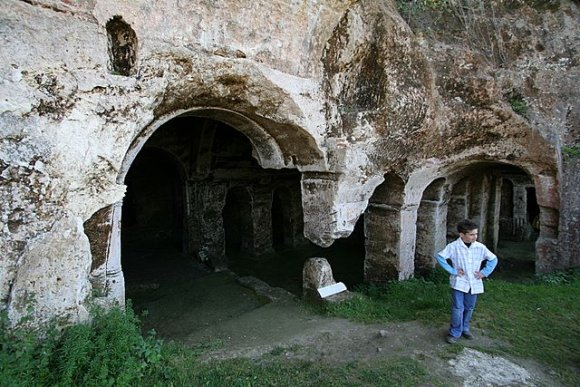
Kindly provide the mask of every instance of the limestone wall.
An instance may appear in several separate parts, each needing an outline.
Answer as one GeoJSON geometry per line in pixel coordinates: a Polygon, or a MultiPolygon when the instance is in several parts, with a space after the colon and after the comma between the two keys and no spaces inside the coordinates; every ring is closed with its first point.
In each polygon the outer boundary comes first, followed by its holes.
{"type": "MultiPolygon", "coordinates": [[[[164,123],[184,113],[225,122],[250,138],[259,164],[266,168],[294,168],[301,172],[305,237],[323,246],[349,234],[387,172],[396,183],[397,209],[378,197],[372,206],[378,227],[367,232],[378,237],[368,242],[367,279],[380,280],[386,272],[402,279],[412,275],[419,208],[425,188],[442,177],[451,190],[473,163],[488,169],[512,164],[531,176],[542,215],[537,266],[542,270],[578,265],[579,248],[574,243],[579,225],[577,156],[562,156],[562,149],[578,149],[578,3],[564,0],[550,2],[551,7],[534,7],[514,0],[511,8],[496,8],[492,26],[484,24],[484,13],[457,14],[456,9],[441,15],[399,13],[394,2],[337,0],[273,1],[132,1],[94,0],[79,2],[48,0],[29,1],[5,0],[0,13],[0,181],[2,237],[0,243],[0,305],[16,323],[29,313],[34,323],[56,316],[83,320],[91,299],[108,304],[124,301],[118,236],[125,175],[144,143],[164,123]],[[379,217],[391,212],[386,229],[379,217]]],[[[445,203],[441,202],[433,224],[443,224],[445,203]]],[[[420,244],[422,257],[428,255],[423,246],[439,246],[440,238],[420,244]]]]}

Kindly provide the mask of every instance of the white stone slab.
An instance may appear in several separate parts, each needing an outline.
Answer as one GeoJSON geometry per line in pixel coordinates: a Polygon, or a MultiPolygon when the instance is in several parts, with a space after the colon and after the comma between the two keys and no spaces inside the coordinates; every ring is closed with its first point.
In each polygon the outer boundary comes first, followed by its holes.
{"type": "Polygon", "coordinates": [[[347,290],[347,289],[344,283],[340,282],[338,282],[338,283],[317,289],[318,292],[322,298],[326,298],[327,297],[344,291],[347,290]]]}

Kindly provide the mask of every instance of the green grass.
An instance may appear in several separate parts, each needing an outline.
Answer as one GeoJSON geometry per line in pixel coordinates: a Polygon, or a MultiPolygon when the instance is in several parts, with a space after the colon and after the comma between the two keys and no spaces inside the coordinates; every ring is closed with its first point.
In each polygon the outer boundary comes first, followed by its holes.
{"type": "Polygon", "coordinates": [[[404,358],[398,358],[387,361],[370,364],[362,363],[349,363],[342,365],[329,365],[295,360],[264,363],[245,359],[238,359],[200,364],[191,368],[178,380],[178,384],[213,386],[355,386],[409,386],[424,385],[433,380],[429,376],[429,372],[415,360],[404,358]]]}
{"type": "Polygon", "coordinates": [[[528,109],[528,105],[527,104],[521,97],[517,96],[510,98],[510,103],[513,111],[520,115],[525,115],[528,109]]]}
{"type": "Polygon", "coordinates": [[[448,295],[448,284],[422,279],[414,279],[409,281],[399,282],[391,282],[383,286],[370,285],[356,288],[358,294],[351,300],[338,304],[329,304],[325,310],[328,315],[344,317],[357,321],[367,323],[397,321],[409,321],[416,320],[431,324],[437,324],[448,320],[448,312],[451,304],[448,295]]]}
{"type": "MultiPolygon", "coordinates": [[[[488,335],[505,343],[494,350],[499,354],[508,354],[535,360],[557,372],[560,380],[567,385],[577,385],[580,381],[579,373],[580,353],[580,272],[569,271],[545,276],[521,283],[510,282],[503,280],[486,280],[486,293],[479,297],[473,323],[477,330],[483,331],[488,335]]],[[[387,322],[416,320],[428,324],[441,324],[449,320],[450,301],[448,283],[442,274],[437,272],[432,278],[389,283],[382,287],[370,286],[360,289],[361,294],[350,301],[341,305],[329,305],[325,311],[330,315],[344,317],[363,322],[387,322]]]]}
{"type": "Polygon", "coordinates": [[[562,146],[562,153],[570,157],[575,158],[579,158],[580,156],[580,144],[574,144],[576,145],[568,146],[562,146]]]}
{"type": "Polygon", "coordinates": [[[480,299],[477,312],[477,324],[493,337],[498,338],[507,343],[505,347],[499,348],[500,351],[521,357],[534,359],[558,371],[562,380],[571,385],[579,383],[580,347],[580,302],[578,298],[580,294],[580,275],[572,274],[562,283],[562,277],[553,276],[532,284],[515,284],[502,281],[489,281],[486,296],[480,299]]]}
{"type": "Polygon", "coordinates": [[[289,360],[282,356],[283,350],[279,349],[260,360],[235,359],[205,363],[199,361],[199,356],[205,351],[221,344],[209,343],[193,348],[174,343],[163,343],[151,335],[143,337],[140,332],[139,322],[130,308],[125,313],[119,309],[97,312],[91,324],[70,326],[62,332],[51,330],[47,336],[33,331],[9,330],[3,318],[0,333],[0,386],[199,386],[369,386],[387,386],[444,385],[431,376],[429,371],[416,360],[408,358],[396,358],[368,363],[348,363],[336,365],[329,365],[297,360],[289,360]]]}
{"type": "MultiPolygon", "coordinates": [[[[163,343],[151,335],[141,336],[139,322],[129,307],[127,314],[116,308],[108,312],[97,311],[91,324],[71,326],[62,332],[52,331],[43,335],[33,332],[7,330],[3,319],[0,325],[0,386],[67,386],[76,385],[99,386],[180,386],[193,385],[216,386],[335,386],[385,386],[446,385],[421,360],[413,357],[391,357],[387,360],[333,364],[287,359],[282,348],[276,348],[258,360],[237,359],[207,362],[200,361],[200,355],[222,343],[206,343],[194,348],[172,343],[163,343]]],[[[480,296],[474,319],[475,329],[497,340],[497,348],[486,348],[481,350],[531,359],[555,371],[560,382],[566,385],[578,385],[580,357],[580,276],[579,272],[565,272],[542,277],[525,283],[515,283],[502,280],[487,280],[485,295],[480,296]]],[[[428,324],[444,325],[448,321],[450,305],[447,279],[444,273],[436,271],[430,278],[387,283],[383,286],[366,286],[359,289],[360,294],[348,302],[327,307],[323,312],[329,315],[346,317],[361,322],[418,321],[428,324]]],[[[463,346],[448,347],[448,357],[463,346]]]]}

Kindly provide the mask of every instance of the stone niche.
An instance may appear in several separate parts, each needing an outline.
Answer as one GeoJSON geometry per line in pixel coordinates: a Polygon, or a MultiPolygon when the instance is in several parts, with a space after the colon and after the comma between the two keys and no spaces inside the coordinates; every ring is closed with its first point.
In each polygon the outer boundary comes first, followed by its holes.
{"type": "Polygon", "coordinates": [[[218,271],[229,267],[229,252],[262,254],[284,246],[299,246],[310,241],[324,247],[351,233],[359,217],[364,225],[364,277],[369,283],[408,278],[434,268],[433,254],[455,236],[454,223],[469,216],[480,224],[482,240],[493,250],[503,241],[535,243],[535,265],[537,273],[580,266],[577,238],[580,227],[578,148],[578,2],[562,0],[546,10],[533,2],[515,2],[508,8],[499,3],[479,24],[460,12],[400,14],[395,1],[358,1],[276,2],[264,1],[160,2],[98,0],[82,2],[6,0],[3,4],[0,55],[0,172],[1,217],[0,304],[15,325],[24,321],[39,325],[59,316],[75,322],[86,318],[89,303],[112,305],[125,303],[125,267],[134,263],[124,251],[130,244],[153,247],[161,243],[172,244],[184,254],[218,271]],[[478,40],[477,31],[492,34],[478,40]]]}

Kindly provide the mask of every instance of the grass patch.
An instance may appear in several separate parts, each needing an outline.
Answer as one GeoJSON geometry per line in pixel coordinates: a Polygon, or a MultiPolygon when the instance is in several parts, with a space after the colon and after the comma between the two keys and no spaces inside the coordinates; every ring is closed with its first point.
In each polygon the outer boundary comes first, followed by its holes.
{"type": "Polygon", "coordinates": [[[528,110],[528,106],[526,102],[524,101],[522,97],[518,96],[515,96],[510,99],[510,104],[514,112],[522,116],[526,114],[528,110]]]}
{"type": "Polygon", "coordinates": [[[356,321],[368,323],[398,321],[410,321],[414,320],[430,324],[440,324],[448,320],[451,303],[448,282],[448,276],[441,270],[437,270],[429,277],[399,282],[399,281],[390,282],[384,285],[363,285],[355,289],[358,294],[351,300],[337,304],[329,304],[325,310],[328,315],[348,318],[356,321]]]}
{"type": "Polygon", "coordinates": [[[349,363],[342,365],[331,365],[302,361],[279,361],[265,364],[245,359],[238,359],[208,363],[191,368],[186,378],[190,385],[217,386],[363,386],[389,386],[444,385],[441,381],[433,379],[427,369],[416,360],[407,358],[395,358],[388,361],[376,362],[372,364],[362,363],[349,363]]]}
{"type": "Polygon", "coordinates": [[[580,291],[580,276],[577,271],[546,276],[531,284],[517,284],[500,281],[489,281],[486,296],[480,299],[477,312],[477,325],[486,330],[490,335],[509,343],[500,351],[521,357],[534,359],[558,371],[563,382],[570,385],[576,385],[580,380],[578,376],[580,360],[580,302],[578,298],[580,291]]]}
{"type": "MultiPolygon", "coordinates": [[[[567,385],[575,385],[579,382],[580,346],[580,271],[568,271],[538,277],[534,280],[523,283],[508,282],[504,280],[486,280],[486,293],[478,298],[478,304],[474,317],[473,325],[487,334],[507,344],[497,349],[497,353],[533,359],[557,372],[560,380],[567,385]]],[[[341,305],[330,305],[325,311],[330,315],[344,317],[367,323],[378,322],[415,320],[423,322],[440,324],[448,321],[450,310],[449,287],[440,273],[429,279],[417,279],[401,282],[389,283],[383,287],[369,286],[361,289],[361,295],[341,305]]]]}
{"type": "Polygon", "coordinates": [[[570,157],[575,158],[579,158],[580,156],[580,144],[574,144],[576,145],[568,146],[563,146],[562,149],[562,153],[570,157]]]}
{"type": "MultiPolygon", "coordinates": [[[[392,357],[380,360],[335,364],[286,359],[283,347],[275,347],[269,355],[257,360],[240,359],[206,362],[200,362],[200,356],[206,351],[221,347],[222,342],[211,342],[192,348],[173,343],[163,343],[150,334],[145,337],[141,335],[139,321],[129,307],[126,313],[118,309],[97,312],[91,324],[71,326],[61,332],[54,330],[42,336],[36,332],[7,330],[5,318],[0,326],[0,386],[36,386],[41,385],[62,386],[77,385],[100,386],[178,386],[193,385],[216,386],[336,386],[385,386],[446,385],[417,357],[392,357]]],[[[486,284],[486,293],[480,297],[474,320],[475,328],[505,344],[493,349],[494,353],[533,359],[557,372],[560,382],[566,385],[578,385],[580,357],[580,271],[570,271],[543,276],[525,283],[515,283],[502,280],[489,280],[486,284]]],[[[360,295],[348,302],[328,307],[324,312],[330,315],[346,317],[362,322],[413,321],[442,325],[449,320],[450,298],[447,277],[442,271],[437,271],[429,277],[401,282],[394,282],[381,286],[364,286],[359,289],[360,295]]],[[[448,348],[447,355],[462,349],[460,345],[448,348]]]]}
{"type": "Polygon", "coordinates": [[[163,343],[155,338],[153,333],[144,338],[140,332],[139,321],[129,307],[126,313],[118,308],[107,312],[98,311],[91,324],[70,326],[60,333],[52,329],[48,335],[41,335],[35,331],[9,330],[4,318],[0,333],[0,386],[192,386],[331,386],[342,385],[359,386],[363,385],[388,386],[442,385],[418,360],[410,358],[398,358],[367,363],[350,363],[334,365],[286,359],[281,348],[275,349],[269,358],[259,360],[237,359],[204,363],[198,360],[204,351],[219,347],[222,343],[210,343],[193,348],[174,343],[163,343]]]}

